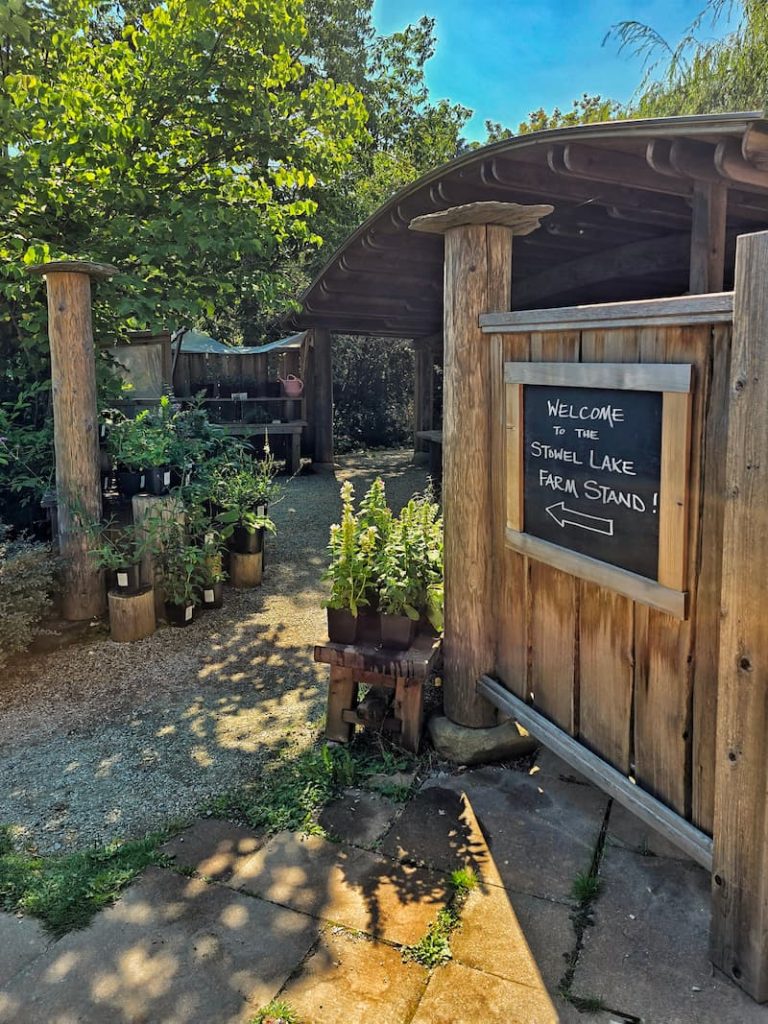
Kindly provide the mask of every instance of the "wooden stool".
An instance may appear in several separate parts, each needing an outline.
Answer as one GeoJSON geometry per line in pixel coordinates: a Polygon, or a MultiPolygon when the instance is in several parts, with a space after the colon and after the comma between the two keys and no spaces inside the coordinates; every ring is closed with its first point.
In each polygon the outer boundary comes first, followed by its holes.
{"type": "Polygon", "coordinates": [[[381,726],[399,737],[400,745],[414,753],[418,752],[422,723],[424,681],[431,675],[440,654],[441,640],[427,634],[419,634],[409,650],[399,651],[365,644],[347,645],[328,642],[314,647],[314,661],[330,665],[329,690],[327,708],[326,739],[348,743],[353,735],[354,726],[368,724],[357,712],[359,684],[394,689],[394,714],[385,718],[381,726]]]}

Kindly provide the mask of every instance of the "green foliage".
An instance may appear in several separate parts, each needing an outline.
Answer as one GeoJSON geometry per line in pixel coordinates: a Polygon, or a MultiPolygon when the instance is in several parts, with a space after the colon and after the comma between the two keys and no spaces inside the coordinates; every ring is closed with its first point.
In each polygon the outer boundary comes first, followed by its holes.
{"type": "Polygon", "coordinates": [[[392,523],[375,570],[375,576],[380,607],[383,612],[395,615],[406,615],[415,620],[423,614],[427,616],[437,630],[442,629],[443,589],[443,525],[438,506],[429,495],[417,495],[410,500],[392,523]]]}
{"type": "Polygon", "coordinates": [[[85,527],[89,540],[89,555],[98,569],[116,570],[137,564],[152,546],[152,538],[150,532],[138,527],[134,524],[130,526],[118,525],[113,519],[106,522],[85,527]]]}
{"type": "Polygon", "coordinates": [[[295,1012],[287,1002],[280,1000],[273,1000],[259,1011],[249,1024],[303,1024],[295,1012]]]}
{"type": "Polygon", "coordinates": [[[32,542],[22,536],[14,540],[10,540],[8,528],[0,522],[0,667],[11,655],[26,649],[33,638],[36,625],[49,606],[56,562],[51,558],[50,548],[46,545],[32,542]]]}
{"type": "Polygon", "coordinates": [[[453,871],[450,880],[452,893],[447,906],[439,911],[436,918],[428,927],[426,934],[414,945],[404,947],[402,956],[405,961],[417,962],[430,969],[440,966],[452,959],[450,940],[452,934],[461,923],[461,912],[468,896],[477,886],[477,878],[470,867],[453,871]]]}
{"type": "Polygon", "coordinates": [[[166,602],[181,606],[199,603],[201,580],[204,575],[206,554],[203,548],[189,538],[187,525],[181,505],[178,514],[160,513],[146,518],[142,523],[151,536],[151,543],[157,552],[157,560],[162,572],[162,584],[166,602]]]}
{"type": "Polygon", "coordinates": [[[627,49],[645,59],[646,71],[635,99],[633,116],[652,117],[742,110],[765,109],[768,93],[768,6],[760,0],[709,0],[676,44],[664,39],[653,27],[637,21],[624,21],[613,27],[609,36],[618,41],[620,49],[627,49]],[[736,28],[722,38],[713,38],[711,31],[722,18],[731,16],[739,11],[736,28]]]}
{"type": "Polygon", "coordinates": [[[23,912],[39,918],[55,937],[87,925],[95,913],[114,902],[123,890],[146,866],[164,862],[157,848],[168,836],[164,834],[157,834],[138,841],[112,844],[103,847],[66,855],[45,857],[14,852],[8,829],[0,833],[0,908],[10,912],[23,912]]]}
{"type": "MultiPolygon", "coordinates": [[[[333,338],[334,431],[335,445],[340,452],[362,447],[370,448],[403,446],[412,443],[414,359],[411,343],[402,339],[384,338],[353,338],[343,336],[333,338]]],[[[391,192],[400,186],[393,183],[391,192]]]]}
{"type": "Polygon", "coordinates": [[[596,876],[590,873],[580,872],[575,877],[572,887],[572,895],[574,899],[578,901],[581,906],[586,906],[599,895],[600,887],[600,879],[596,876]]]}
{"type": "Polygon", "coordinates": [[[331,525],[329,547],[330,563],[322,578],[331,584],[330,594],[325,606],[334,609],[348,609],[356,617],[359,609],[369,603],[368,591],[374,580],[374,569],[378,538],[375,525],[362,526],[354,510],[354,487],[348,480],[341,487],[342,511],[340,523],[331,525]]]}

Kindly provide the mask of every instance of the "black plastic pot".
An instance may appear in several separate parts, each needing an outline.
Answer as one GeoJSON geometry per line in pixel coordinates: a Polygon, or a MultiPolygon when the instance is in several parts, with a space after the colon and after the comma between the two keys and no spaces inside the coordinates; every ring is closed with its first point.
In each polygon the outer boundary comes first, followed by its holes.
{"type": "Polygon", "coordinates": [[[145,485],[148,493],[158,496],[167,494],[169,490],[171,483],[172,472],[170,466],[165,466],[149,468],[145,470],[145,485]]]}
{"type": "Polygon", "coordinates": [[[218,582],[216,583],[208,584],[203,587],[202,594],[202,599],[200,607],[205,610],[212,609],[221,608],[223,604],[223,583],[218,582]]]}
{"type": "Polygon", "coordinates": [[[114,571],[112,583],[113,587],[122,594],[136,594],[141,588],[141,580],[140,563],[123,566],[114,571]]]}
{"type": "Polygon", "coordinates": [[[131,497],[141,492],[145,487],[145,474],[142,472],[123,469],[118,469],[116,474],[117,486],[120,493],[127,497],[131,497]]]}
{"type": "Polygon", "coordinates": [[[263,552],[264,542],[264,527],[251,532],[242,526],[236,526],[231,537],[230,549],[239,554],[255,554],[263,552]]]}
{"type": "Polygon", "coordinates": [[[357,618],[347,609],[335,609],[327,608],[328,634],[331,642],[346,644],[351,644],[355,642],[358,624],[357,618]]]}
{"type": "Polygon", "coordinates": [[[381,633],[380,616],[378,612],[368,609],[360,611],[358,615],[357,641],[361,643],[376,646],[381,642],[381,633]]]}
{"type": "Polygon", "coordinates": [[[383,613],[380,615],[381,637],[382,646],[399,650],[405,650],[410,647],[414,639],[416,623],[406,615],[391,615],[383,613]]]}
{"type": "Polygon", "coordinates": [[[165,606],[167,620],[171,626],[182,628],[188,626],[193,622],[195,614],[195,606],[191,604],[185,604],[181,605],[166,601],[165,606]]]}

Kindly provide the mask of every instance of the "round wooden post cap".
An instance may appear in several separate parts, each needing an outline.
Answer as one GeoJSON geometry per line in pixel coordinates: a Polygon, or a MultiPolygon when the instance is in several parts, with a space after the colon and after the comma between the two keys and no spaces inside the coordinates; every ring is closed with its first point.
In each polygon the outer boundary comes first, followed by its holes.
{"type": "Polygon", "coordinates": [[[35,265],[28,268],[28,273],[44,276],[56,273],[77,273],[86,274],[92,278],[109,278],[121,272],[112,265],[80,260],[61,260],[35,265]]]}
{"type": "Polygon", "coordinates": [[[513,235],[527,235],[540,227],[540,218],[549,215],[554,211],[554,207],[548,204],[536,205],[523,205],[511,202],[489,201],[482,201],[450,208],[446,210],[417,217],[410,221],[409,228],[416,231],[443,234],[450,228],[472,225],[492,225],[511,227],[513,235]]]}

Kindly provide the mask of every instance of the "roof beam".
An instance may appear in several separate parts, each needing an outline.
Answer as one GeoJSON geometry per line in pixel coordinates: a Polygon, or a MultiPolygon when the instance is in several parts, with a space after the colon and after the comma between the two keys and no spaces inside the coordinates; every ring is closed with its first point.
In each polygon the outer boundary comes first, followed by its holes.
{"type": "Polygon", "coordinates": [[[663,271],[687,269],[689,262],[689,238],[682,233],[634,242],[560,264],[539,274],[513,282],[513,304],[520,309],[549,298],[626,276],[636,278],[663,271]]]}
{"type": "Polygon", "coordinates": [[[745,160],[742,154],[742,144],[735,138],[726,138],[716,146],[714,158],[715,168],[721,176],[729,181],[746,186],[754,186],[764,192],[768,187],[768,173],[745,160]]]}
{"type": "Polygon", "coordinates": [[[649,166],[645,158],[612,150],[575,143],[556,145],[549,148],[547,156],[549,166],[557,174],[568,175],[611,184],[618,184],[657,193],[684,196],[690,195],[690,183],[681,175],[658,174],[649,166]]]}

